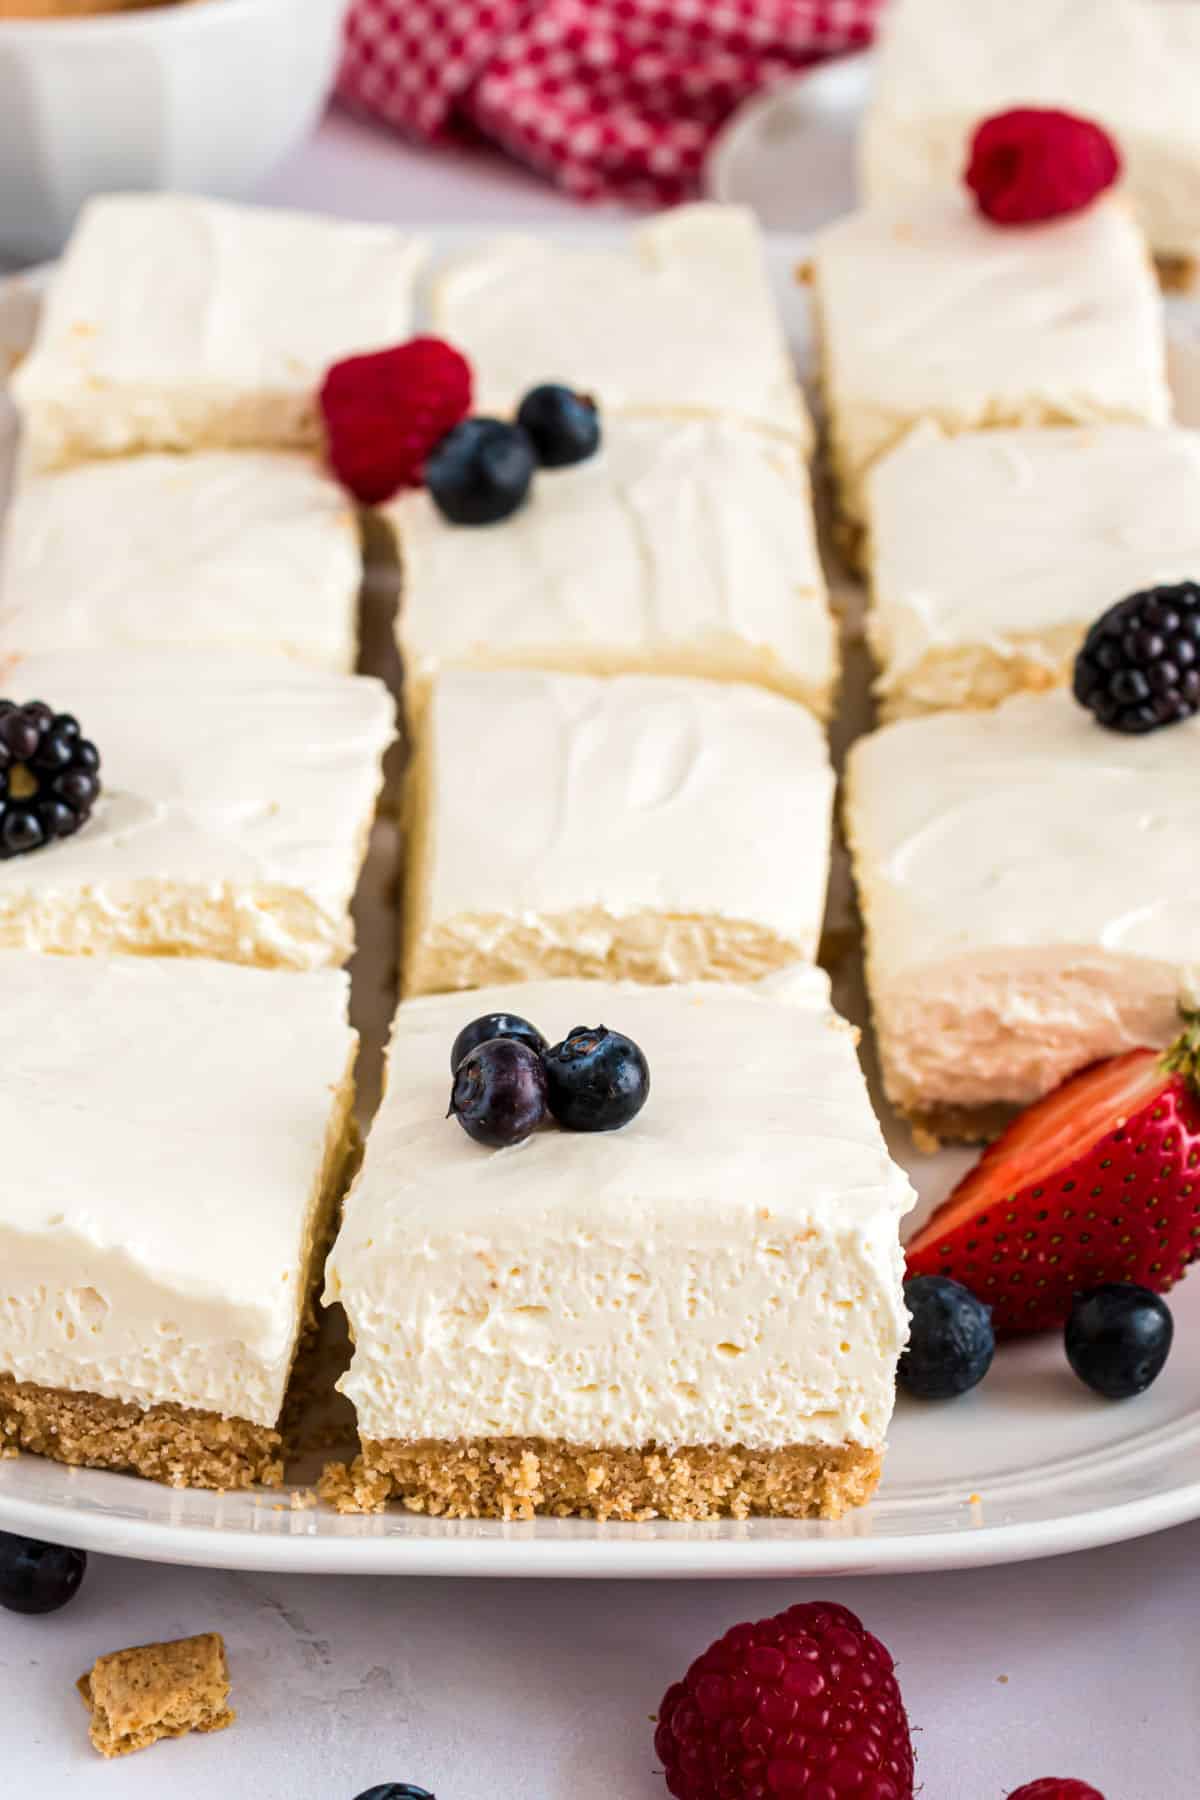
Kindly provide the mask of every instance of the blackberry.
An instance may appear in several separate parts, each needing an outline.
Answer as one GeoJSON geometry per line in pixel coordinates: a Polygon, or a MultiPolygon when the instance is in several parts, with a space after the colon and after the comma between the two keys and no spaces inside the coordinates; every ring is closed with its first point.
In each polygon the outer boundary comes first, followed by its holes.
{"type": "Polygon", "coordinates": [[[1138,735],[1188,718],[1200,711],[1200,586],[1191,581],[1143,590],[1113,605],[1092,625],[1074,664],[1073,694],[1106,728],[1138,735]]]}
{"type": "Polygon", "coordinates": [[[95,745],[82,736],[78,721],[70,714],[56,713],[41,700],[20,704],[0,699],[0,860],[27,853],[76,832],[88,819],[100,790],[100,757],[95,745]]]}

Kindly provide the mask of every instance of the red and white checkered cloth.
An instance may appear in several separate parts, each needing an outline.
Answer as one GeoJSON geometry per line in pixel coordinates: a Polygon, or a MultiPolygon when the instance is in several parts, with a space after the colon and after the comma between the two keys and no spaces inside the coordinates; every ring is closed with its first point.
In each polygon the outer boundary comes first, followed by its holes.
{"type": "Polygon", "coordinates": [[[337,91],[346,103],[422,140],[481,133],[583,199],[610,196],[665,205],[693,193],[710,138],[743,98],[818,60],[868,43],[883,0],[353,0],[337,91]]]}

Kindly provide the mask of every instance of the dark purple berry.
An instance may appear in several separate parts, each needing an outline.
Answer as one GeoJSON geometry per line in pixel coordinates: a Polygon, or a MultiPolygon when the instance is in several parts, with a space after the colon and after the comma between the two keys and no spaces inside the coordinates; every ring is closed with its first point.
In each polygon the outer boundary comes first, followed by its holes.
{"type": "Polygon", "coordinates": [[[81,1551],[7,1533],[0,1532],[0,1606],[13,1612],[29,1615],[42,1615],[58,1610],[73,1598],[83,1579],[87,1563],[86,1554],[81,1551]]]}
{"type": "Polygon", "coordinates": [[[491,1148],[504,1148],[523,1143],[544,1120],[546,1113],[547,1078],[541,1056],[529,1045],[512,1038],[496,1038],[480,1043],[462,1059],[454,1073],[449,1111],[473,1140],[491,1148]]]}
{"type": "Polygon", "coordinates": [[[1186,582],[1140,591],[1110,607],[1091,627],[1074,664],[1073,689],[1075,696],[1106,728],[1138,735],[1191,717],[1200,711],[1200,584],[1186,582]]]}
{"type": "Polygon", "coordinates": [[[569,1130],[593,1132],[618,1129],[634,1119],[648,1099],[650,1083],[649,1067],[643,1052],[632,1040],[601,1025],[595,1029],[576,1027],[544,1056],[549,1110],[560,1125],[569,1130]]]}
{"type": "Polygon", "coordinates": [[[536,1027],[522,1017],[501,1012],[480,1016],[472,1021],[459,1032],[452,1047],[450,1063],[452,1074],[467,1054],[483,1042],[498,1038],[518,1040],[525,1043],[539,1055],[543,1055],[547,1047],[546,1040],[536,1027]]]}
{"type": "Polygon", "coordinates": [[[1142,1393],[1155,1381],[1165,1365],[1173,1340],[1173,1317],[1165,1301],[1153,1291],[1135,1283],[1106,1283],[1075,1296],[1063,1337],[1068,1360],[1079,1380],[1107,1399],[1124,1399],[1142,1393]]]}
{"type": "Polygon", "coordinates": [[[942,1276],[919,1276],[905,1283],[904,1294],[911,1321],[909,1342],[900,1359],[897,1375],[898,1385],[919,1399],[937,1400],[951,1399],[974,1388],[989,1370],[996,1349],[990,1309],[961,1284],[942,1276]]]}
{"type": "Polygon", "coordinates": [[[427,1790],[410,1783],[386,1783],[372,1787],[356,1796],[356,1800],[435,1800],[435,1796],[427,1790]]]}
{"type": "Polygon", "coordinates": [[[569,466],[590,458],[600,446],[601,434],[599,413],[593,400],[560,384],[543,384],[530,391],[522,401],[517,416],[517,422],[530,438],[540,464],[548,469],[569,466]]]}
{"type": "Polygon", "coordinates": [[[461,422],[437,444],[425,462],[424,479],[432,499],[446,518],[455,524],[477,526],[501,521],[515,512],[527,499],[536,465],[533,447],[525,433],[517,426],[494,418],[474,417],[461,422]]]}
{"type": "Polygon", "coordinates": [[[99,754],[94,744],[81,737],[79,723],[71,714],[56,714],[45,702],[35,701],[19,706],[8,700],[0,701],[0,859],[26,854],[58,839],[70,836],[86,822],[101,790],[99,754]]]}

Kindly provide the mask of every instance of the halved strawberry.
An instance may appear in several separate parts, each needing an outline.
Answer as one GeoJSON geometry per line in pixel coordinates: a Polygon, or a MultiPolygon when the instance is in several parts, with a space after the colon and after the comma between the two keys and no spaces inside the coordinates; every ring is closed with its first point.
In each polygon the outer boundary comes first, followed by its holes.
{"type": "Polygon", "coordinates": [[[1063,1324],[1075,1293],[1106,1281],[1133,1281],[1164,1293],[1200,1254],[1200,1023],[1197,1019],[1166,1054],[1142,1048],[1091,1066],[1023,1113],[991,1147],[907,1247],[908,1275],[944,1274],[962,1283],[991,1306],[997,1334],[1039,1331],[1063,1324]]]}

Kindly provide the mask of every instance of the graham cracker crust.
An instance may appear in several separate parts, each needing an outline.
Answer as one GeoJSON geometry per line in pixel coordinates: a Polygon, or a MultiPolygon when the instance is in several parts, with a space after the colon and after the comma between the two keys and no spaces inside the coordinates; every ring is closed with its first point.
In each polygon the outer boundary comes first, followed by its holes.
{"type": "Polygon", "coordinates": [[[284,1479],[280,1432],[242,1420],[166,1403],[147,1408],[101,1396],[16,1382],[11,1375],[0,1375],[0,1442],[70,1465],[131,1472],[173,1487],[240,1489],[259,1483],[275,1487],[284,1479]]]}
{"type": "Polygon", "coordinates": [[[393,1498],[412,1511],[447,1518],[529,1519],[539,1514],[621,1521],[743,1519],[752,1515],[834,1519],[869,1500],[881,1476],[882,1453],[850,1444],[831,1448],[797,1445],[766,1451],[702,1445],[667,1451],[652,1445],[638,1449],[592,1447],[536,1438],[482,1438],[469,1440],[363,1441],[363,1454],[351,1465],[328,1465],[321,1483],[321,1495],[340,1512],[378,1512],[393,1498]]]}
{"type": "Polygon", "coordinates": [[[237,1716],[226,1704],[230,1688],[224,1642],[219,1634],[210,1633],[179,1640],[125,1649],[101,1657],[75,1685],[91,1715],[89,1735],[94,1748],[107,1759],[130,1754],[163,1739],[183,1736],[190,1732],[211,1732],[227,1728],[237,1716]]]}
{"type": "Polygon", "coordinates": [[[928,1153],[934,1153],[944,1144],[973,1144],[988,1143],[997,1139],[1023,1108],[1005,1103],[996,1103],[985,1107],[975,1108],[944,1107],[927,1110],[900,1109],[910,1128],[916,1149],[928,1153]]]}

